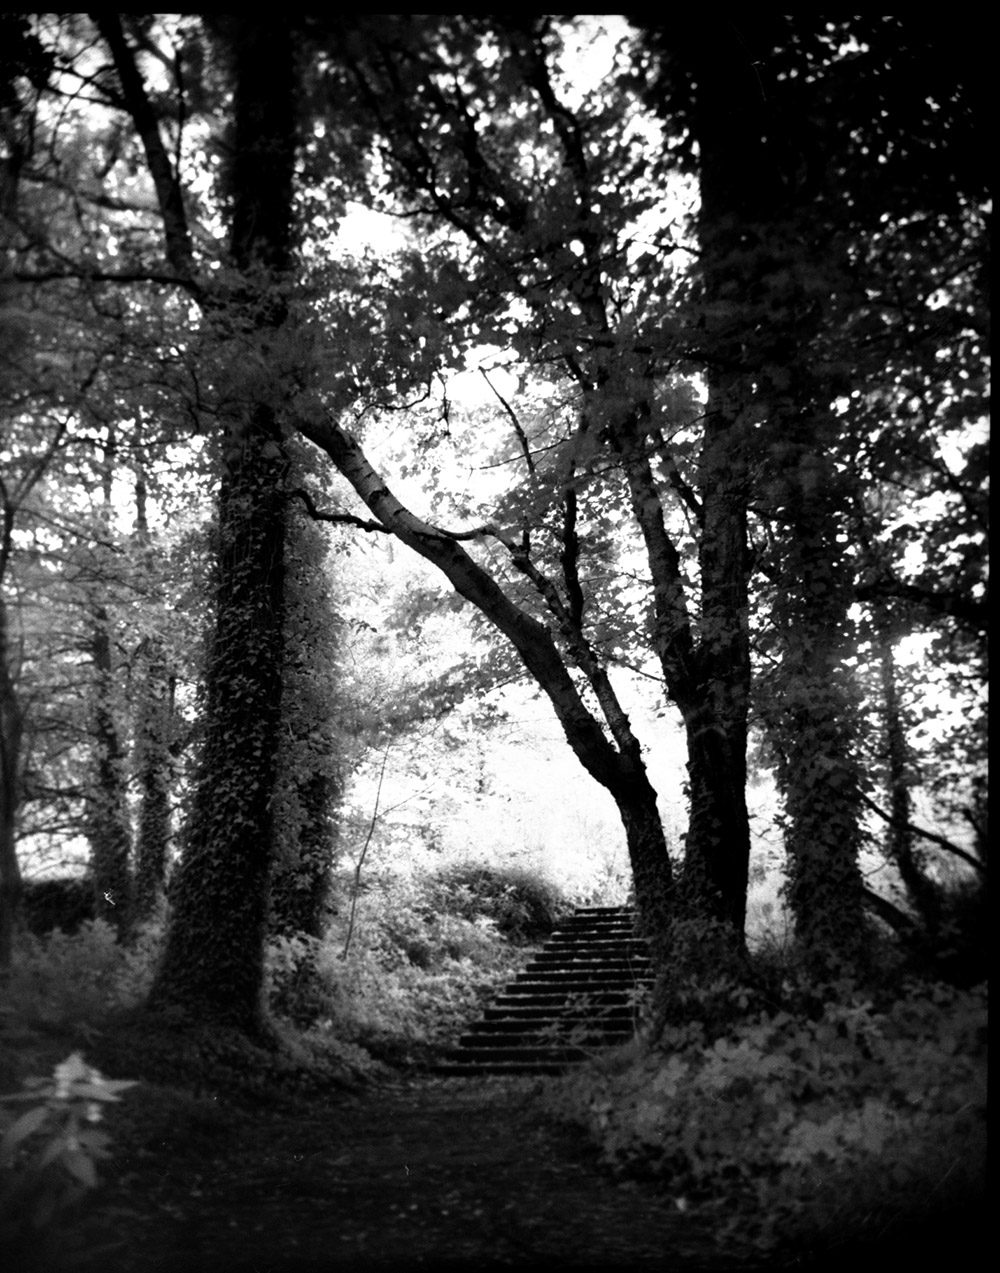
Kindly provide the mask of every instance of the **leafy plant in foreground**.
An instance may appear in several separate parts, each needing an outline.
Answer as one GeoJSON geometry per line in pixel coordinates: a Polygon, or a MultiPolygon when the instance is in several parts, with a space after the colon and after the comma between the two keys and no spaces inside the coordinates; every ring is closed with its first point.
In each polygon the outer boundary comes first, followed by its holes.
{"type": "Polygon", "coordinates": [[[99,1182],[95,1163],[109,1156],[110,1136],[99,1128],[105,1104],[120,1100],[120,1093],[136,1085],[132,1081],[108,1081],[76,1051],[55,1067],[52,1078],[31,1077],[24,1081],[25,1092],[0,1098],[0,1252],[7,1251],[26,1261],[37,1261],[43,1268],[58,1220],[99,1182]],[[29,1104],[29,1108],[21,1115],[5,1107],[29,1104]]]}

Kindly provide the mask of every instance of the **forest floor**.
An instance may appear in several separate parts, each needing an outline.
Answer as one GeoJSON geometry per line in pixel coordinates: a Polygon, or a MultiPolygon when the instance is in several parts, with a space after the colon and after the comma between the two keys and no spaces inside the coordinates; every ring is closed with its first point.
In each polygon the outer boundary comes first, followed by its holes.
{"type": "Polygon", "coordinates": [[[539,1109],[540,1085],[530,1080],[466,1080],[425,1077],[380,1084],[293,1112],[257,1114],[251,1119],[220,1109],[181,1144],[149,1137],[106,1190],[87,1230],[88,1268],[127,1273],[318,1273],[322,1270],[485,1270],[497,1268],[692,1270],[742,1267],[715,1252],[711,1230],[685,1217],[661,1191],[611,1180],[579,1131],[552,1123],[539,1109]]]}
{"type": "MultiPolygon", "coordinates": [[[[682,1210],[664,1186],[615,1180],[581,1130],[555,1121],[544,1109],[544,1079],[463,1079],[394,1074],[346,1088],[286,1094],[276,1104],[229,1101],[176,1084],[145,1082],[126,1094],[107,1121],[114,1142],[112,1159],[101,1166],[102,1183],[32,1266],[32,1273],[242,1273],[427,1273],[501,1269],[626,1270],[686,1273],[762,1268],[844,1268],[845,1251],[827,1253],[828,1264],[808,1253],[762,1261],[718,1243],[725,1211],[682,1210]]],[[[38,1051],[34,1072],[44,1072],[60,1044],[50,1037],[38,1051]]]]}

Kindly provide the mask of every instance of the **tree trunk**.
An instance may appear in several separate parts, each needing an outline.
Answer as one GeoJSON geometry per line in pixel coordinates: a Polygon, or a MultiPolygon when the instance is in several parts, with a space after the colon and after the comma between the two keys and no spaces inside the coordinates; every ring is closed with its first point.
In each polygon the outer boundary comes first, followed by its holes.
{"type": "Polygon", "coordinates": [[[21,751],[25,716],[18,698],[11,666],[11,652],[9,648],[8,610],[5,597],[0,592],[0,977],[10,968],[14,937],[23,889],[23,884],[16,848],[16,819],[21,787],[21,751]]]}
{"type": "MultiPolygon", "coordinates": [[[[337,841],[337,816],[342,787],[337,695],[339,624],[335,607],[326,533],[296,502],[288,506],[286,529],[286,651],[283,691],[283,725],[276,807],[280,823],[274,872],[271,883],[269,932],[283,934],[302,933],[315,938],[321,937],[337,841]]],[[[292,484],[303,475],[302,445],[288,444],[293,458],[292,484]]]]}
{"type": "Polygon", "coordinates": [[[674,880],[655,791],[643,772],[613,791],[625,831],[638,914],[639,928],[648,940],[654,967],[661,977],[669,975],[673,960],[674,942],[673,921],[675,913],[674,880]]]}
{"type": "Polygon", "coordinates": [[[891,818],[886,835],[886,855],[895,863],[908,895],[930,934],[936,933],[941,923],[942,899],[939,890],[923,869],[912,826],[913,810],[910,789],[910,759],[898,689],[896,667],[887,619],[876,601],[874,641],[882,691],[884,745],[891,818]]]}
{"type": "Polygon", "coordinates": [[[156,911],[163,893],[171,832],[170,794],[172,774],[170,739],[172,720],[172,688],[159,641],[151,636],[144,654],[144,684],[136,732],[137,765],[140,800],[134,858],[134,882],[133,913],[135,924],[150,918],[156,911]]]}
{"type": "Polygon", "coordinates": [[[742,947],[749,871],[750,837],[745,791],[750,675],[747,526],[746,426],[742,377],[709,368],[709,392],[700,468],[703,521],[699,550],[701,585],[701,626],[696,691],[684,712],[688,749],[690,816],[683,875],[683,890],[690,906],[695,901],[701,913],[732,926],[742,947]]]}
{"type": "Polygon", "coordinates": [[[206,680],[205,731],[183,852],[170,887],[171,917],[165,950],[150,997],[151,1007],[178,1006],[198,1019],[233,1026],[255,1036],[264,1033],[262,994],[268,886],[274,839],[272,808],[280,733],[284,529],[281,455],[272,418],[260,407],[242,426],[231,426],[227,436],[227,459],[219,503],[219,578],[214,631],[206,680]]]}
{"type": "MultiPolygon", "coordinates": [[[[200,1021],[234,1027],[259,1038],[267,1035],[262,997],[269,880],[274,853],[274,802],[277,759],[280,745],[284,592],[285,495],[283,486],[287,463],[271,399],[279,387],[266,380],[235,404],[223,438],[223,473],[218,512],[219,546],[215,626],[207,670],[205,731],[183,854],[170,889],[172,913],[164,955],[149,999],[152,1007],[177,1006],[200,1021]]],[[[275,281],[289,266],[294,140],[292,49],[287,20],[225,18],[225,32],[234,55],[236,131],[230,181],[233,205],[231,256],[244,281],[240,308],[230,308],[228,318],[246,342],[257,341],[262,365],[267,365],[268,336],[285,318],[285,306],[275,281]]],[[[240,368],[233,368],[233,384],[245,383],[240,368]]]]}
{"type": "Polygon", "coordinates": [[[760,712],[778,760],[778,783],[786,804],[787,896],[807,964],[822,976],[862,970],[868,945],[868,931],[864,917],[864,888],[858,860],[862,840],[859,762],[854,733],[858,709],[849,658],[855,644],[848,610],[853,594],[850,566],[841,548],[837,474],[820,452],[820,422],[808,418],[797,425],[785,419],[772,450],[777,477],[772,492],[783,523],[770,615],[775,669],[765,680],[760,712]]]}
{"type": "Polygon", "coordinates": [[[105,607],[99,604],[92,611],[91,650],[94,672],[92,735],[94,752],[94,775],[88,803],[88,835],[91,846],[91,871],[95,893],[95,916],[114,927],[120,941],[128,937],[132,918],[131,829],[128,809],[125,759],[114,708],[115,671],[109,631],[109,616],[105,607]]]}

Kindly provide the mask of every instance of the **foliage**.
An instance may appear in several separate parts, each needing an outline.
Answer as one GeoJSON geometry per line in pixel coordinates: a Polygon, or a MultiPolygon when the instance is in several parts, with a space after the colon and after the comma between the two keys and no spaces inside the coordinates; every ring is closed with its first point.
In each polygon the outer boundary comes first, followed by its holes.
{"type": "Polygon", "coordinates": [[[63,1215],[99,1184],[96,1162],[109,1157],[110,1136],[98,1128],[106,1104],[120,1100],[120,1093],[136,1085],[131,1081],[108,1081],[76,1051],[55,1068],[52,1078],[31,1078],[24,1080],[25,1093],[0,1097],[0,1254],[5,1250],[19,1260],[18,1267],[52,1268],[52,1258],[60,1252],[58,1225],[63,1215]],[[17,1107],[26,1104],[30,1107],[18,1116],[17,1107]]]}
{"type": "Polygon", "coordinates": [[[82,922],[96,919],[93,882],[87,876],[70,876],[66,877],[25,881],[22,899],[22,914],[29,931],[38,936],[43,935],[57,928],[71,934],[78,931],[82,922]]]}
{"type": "MultiPolygon", "coordinates": [[[[267,987],[272,1009],[293,1020],[316,1022],[319,1035],[356,1042],[386,1060],[403,1063],[432,1055],[435,1048],[453,1040],[461,1028],[525,961],[528,953],[502,936],[491,910],[507,914],[524,940],[525,915],[502,890],[477,898],[470,888],[453,883],[446,872],[447,887],[436,873],[422,878],[382,873],[363,888],[351,942],[344,955],[348,914],[335,914],[322,941],[299,935],[272,939],[267,950],[267,987]]],[[[543,885],[535,883],[536,893],[544,895],[543,885]]]]}
{"type": "MultiPolygon", "coordinates": [[[[819,1230],[839,1234],[897,1221],[934,1204],[981,1192],[985,1167],[986,991],[913,983],[900,997],[882,1006],[839,989],[834,1003],[813,1011],[774,1011],[748,1016],[711,1041],[698,1021],[667,1029],[654,1048],[636,1048],[611,1057],[566,1081],[553,1099],[558,1112],[586,1125],[616,1172],[662,1179],[678,1206],[718,1204],[725,1197],[726,1229],[766,1249],[794,1234],[811,1240],[819,1230]]],[[[816,1003],[830,997],[813,986],[816,1003]]]]}
{"type": "Polygon", "coordinates": [[[128,947],[120,945],[111,926],[100,920],[87,920],[73,933],[54,931],[44,936],[22,935],[17,944],[7,987],[7,998],[16,1015],[25,1021],[48,1026],[88,1025],[104,1016],[109,1010],[133,1007],[143,999],[149,988],[162,943],[162,927],[154,922],[141,929],[128,947]]]}
{"type": "Polygon", "coordinates": [[[501,935],[515,945],[526,945],[540,942],[549,936],[557,921],[568,909],[567,902],[554,885],[533,871],[483,862],[462,862],[440,869],[431,876],[429,883],[432,900],[445,912],[473,921],[484,918],[492,921],[501,935]]]}

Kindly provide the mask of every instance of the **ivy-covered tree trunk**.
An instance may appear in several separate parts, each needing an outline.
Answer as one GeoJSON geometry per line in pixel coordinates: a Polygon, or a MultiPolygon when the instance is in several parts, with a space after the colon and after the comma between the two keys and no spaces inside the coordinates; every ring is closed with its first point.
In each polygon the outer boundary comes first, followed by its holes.
{"type": "Polygon", "coordinates": [[[262,985],[268,886],[274,843],[273,802],[280,735],[284,530],[281,453],[271,412],[260,406],[246,420],[229,426],[218,516],[218,580],[215,624],[206,676],[204,735],[183,851],[170,888],[171,915],[166,946],[150,998],[151,1007],[178,1006],[201,1021],[224,1023],[256,1036],[263,1031],[262,985]]]}
{"type": "Polygon", "coordinates": [[[745,792],[750,673],[748,610],[747,490],[743,411],[740,378],[711,368],[701,464],[703,522],[699,551],[702,605],[701,640],[694,684],[684,716],[688,749],[689,821],[682,884],[688,907],[730,926],[742,946],[749,870],[750,836],[745,792]]]}
{"type": "Polygon", "coordinates": [[[779,473],[775,487],[776,509],[783,526],[770,615],[773,669],[762,685],[761,713],[777,762],[777,780],[785,802],[786,893],[806,962],[821,976],[860,970],[868,944],[859,856],[862,841],[859,758],[854,734],[858,717],[857,693],[848,661],[854,646],[854,632],[848,616],[853,578],[842,548],[841,518],[837,515],[839,481],[831,463],[820,453],[822,426],[815,418],[802,422],[796,432],[787,420],[774,447],[779,473]]]}
{"type": "MultiPolygon", "coordinates": [[[[152,1007],[177,1006],[193,1017],[262,1036],[266,1033],[262,995],[269,880],[274,852],[274,800],[280,742],[284,604],[285,454],[273,403],[276,386],[266,381],[246,381],[239,366],[232,366],[233,384],[249,383],[250,394],[234,393],[222,441],[223,473],[218,510],[218,578],[215,621],[206,676],[204,736],[182,857],[170,890],[172,913],[164,955],[149,999],[152,1007]]],[[[289,263],[294,137],[292,54],[289,26],[285,20],[226,18],[224,35],[233,56],[235,81],[231,256],[244,281],[238,304],[220,313],[267,364],[268,335],[284,318],[284,305],[275,284],[289,263]]]]}
{"type": "MultiPolygon", "coordinates": [[[[280,821],[274,870],[271,881],[269,929],[272,933],[321,937],[337,845],[337,811],[342,792],[341,753],[337,715],[337,686],[338,617],[334,607],[325,533],[295,502],[288,506],[286,557],[285,651],[283,697],[284,724],[279,761],[277,808],[280,821]]],[[[302,463],[299,446],[293,448],[298,466],[302,463]]]]}
{"type": "Polygon", "coordinates": [[[94,676],[91,734],[94,757],[93,777],[89,792],[87,821],[96,916],[114,927],[121,941],[129,935],[132,915],[132,880],[130,862],[132,834],[127,801],[126,757],[121,741],[115,711],[115,673],[109,629],[109,614],[102,604],[93,608],[90,642],[94,676]]]}

